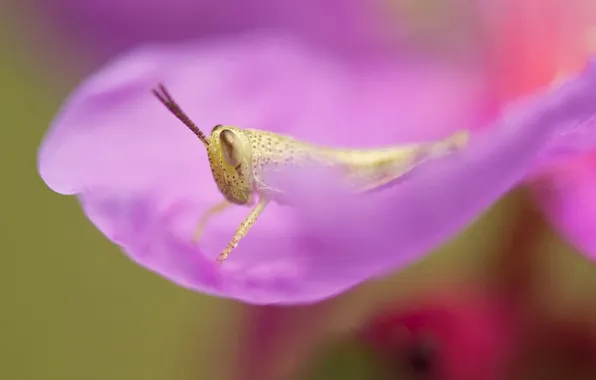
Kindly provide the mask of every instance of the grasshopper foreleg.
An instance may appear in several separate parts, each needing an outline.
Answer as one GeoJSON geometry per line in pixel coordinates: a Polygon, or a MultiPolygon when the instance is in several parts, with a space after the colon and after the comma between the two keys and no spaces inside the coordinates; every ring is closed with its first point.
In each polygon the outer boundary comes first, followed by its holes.
{"type": "Polygon", "coordinates": [[[236,231],[234,236],[225,248],[220,254],[217,259],[217,261],[219,264],[223,263],[230,254],[233,249],[236,248],[239,242],[248,232],[257,219],[263,211],[268,203],[268,201],[260,199],[256,205],[240,225],[236,231]]]}

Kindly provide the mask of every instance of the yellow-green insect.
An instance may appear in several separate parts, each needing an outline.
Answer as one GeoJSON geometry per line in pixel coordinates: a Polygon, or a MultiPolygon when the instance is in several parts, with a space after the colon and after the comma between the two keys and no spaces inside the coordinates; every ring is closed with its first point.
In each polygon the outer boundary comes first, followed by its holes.
{"type": "Polygon", "coordinates": [[[391,183],[425,161],[447,155],[464,147],[467,143],[469,135],[468,131],[459,131],[444,139],[438,141],[394,146],[377,149],[343,149],[324,147],[297,140],[291,137],[264,131],[219,125],[215,126],[208,137],[194,124],[173,99],[164,86],[160,85],[153,92],[162,103],[197,136],[206,148],[211,169],[215,182],[225,199],[205,212],[198,223],[194,240],[198,242],[208,221],[212,216],[221,212],[231,205],[252,206],[252,210],[237,229],[235,234],[217,258],[218,263],[223,263],[240,241],[245,236],[269,202],[283,203],[283,191],[268,183],[265,177],[265,168],[296,166],[307,163],[318,163],[344,170],[349,180],[355,184],[358,192],[370,191],[391,183]]]}

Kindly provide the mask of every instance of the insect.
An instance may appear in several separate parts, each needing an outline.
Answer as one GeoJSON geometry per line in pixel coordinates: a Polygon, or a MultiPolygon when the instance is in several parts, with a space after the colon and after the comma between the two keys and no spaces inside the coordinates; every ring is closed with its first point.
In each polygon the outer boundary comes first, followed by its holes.
{"type": "Polygon", "coordinates": [[[194,241],[198,242],[209,219],[225,210],[232,205],[253,207],[217,259],[218,264],[223,263],[240,241],[245,236],[270,202],[284,204],[284,192],[267,181],[264,169],[294,167],[310,163],[320,164],[341,169],[356,186],[356,192],[364,192],[377,189],[398,179],[415,167],[428,160],[441,157],[461,149],[467,144],[469,133],[465,131],[459,131],[442,140],[394,146],[376,149],[342,149],[320,146],[295,139],[289,136],[253,129],[243,129],[233,126],[215,125],[209,137],[201,131],[174,100],[164,86],[160,84],[153,93],[169,110],[196,135],[206,148],[210,167],[216,184],[225,199],[207,210],[198,221],[194,241]]]}

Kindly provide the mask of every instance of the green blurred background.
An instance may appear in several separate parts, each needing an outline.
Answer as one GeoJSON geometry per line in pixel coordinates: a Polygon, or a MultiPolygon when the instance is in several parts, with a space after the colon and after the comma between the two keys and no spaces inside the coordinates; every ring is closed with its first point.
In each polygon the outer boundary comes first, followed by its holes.
{"type": "MultiPolygon", "coordinates": [[[[213,298],[182,289],[138,266],[123,255],[88,222],[75,198],[55,194],[44,185],[36,170],[37,148],[51,119],[69,92],[92,67],[86,62],[69,65],[73,57],[56,42],[51,30],[36,17],[27,1],[10,3],[4,0],[0,9],[0,76],[2,80],[0,121],[2,126],[1,148],[3,172],[10,172],[10,178],[1,189],[2,211],[2,318],[0,340],[0,379],[170,380],[187,379],[231,379],[245,323],[245,313],[255,309],[232,301],[213,298]]],[[[347,331],[357,324],[381,301],[445,283],[469,280],[481,283],[489,276],[500,242],[506,240],[517,211],[526,200],[522,192],[506,198],[463,234],[434,255],[395,276],[364,285],[335,301],[328,322],[330,334],[347,331]]],[[[539,250],[544,260],[540,266],[543,307],[560,316],[583,312],[581,308],[596,301],[596,268],[546,229],[539,250]]],[[[338,371],[338,379],[342,368],[341,363],[331,370],[338,371]]]]}
{"type": "Polygon", "coordinates": [[[36,171],[37,149],[50,121],[68,93],[85,73],[85,65],[69,65],[69,57],[52,38],[52,34],[36,18],[28,2],[10,3],[2,1],[0,8],[0,76],[2,82],[0,94],[1,146],[3,172],[10,174],[2,193],[2,266],[1,285],[3,302],[0,341],[0,379],[98,379],[216,379],[224,367],[211,359],[231,342],[222,338],[237,327],[238,304],[193,293],[172,284],[134,264],[88,222],[75,198],[58,195],[46,187],[36,171]]]}

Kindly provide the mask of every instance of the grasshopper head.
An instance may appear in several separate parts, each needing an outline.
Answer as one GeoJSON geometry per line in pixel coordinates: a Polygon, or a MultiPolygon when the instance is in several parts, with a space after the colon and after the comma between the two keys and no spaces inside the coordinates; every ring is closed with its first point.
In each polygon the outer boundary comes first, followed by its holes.
{"type": "Polygon", "coordinates": [[[241,129],[236,127],[218,125],[212,130],[207,147],[209,162],[214,179],[220,191],[229,202],[237,204],[248,204],[251,200],[252,188],[252,174],[251,146],[248,139],[241,129]]]}
{"type": "Polygon", "coordinates": [[[229,202],[237,204],[246,204],[251,202],[252,188],[252,173],[251,146],[249,141],[242,129],[236,127],[217,125],[212,131],[210,137],[206,136],[200,129],[185,113],[169,93],[165,87],[161,84],[151,91],[163,105],[192,131],[206,147],[210,166],[216,183],[220,191],[229,202]]]}

